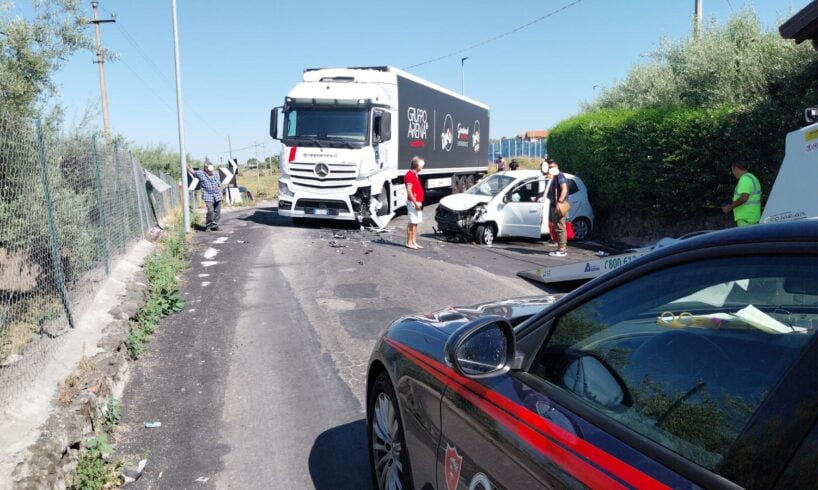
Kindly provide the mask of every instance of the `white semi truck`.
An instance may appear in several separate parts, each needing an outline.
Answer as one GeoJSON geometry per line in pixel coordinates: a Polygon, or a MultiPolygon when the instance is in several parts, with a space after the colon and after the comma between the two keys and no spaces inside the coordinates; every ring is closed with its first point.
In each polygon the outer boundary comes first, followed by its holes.
{"type": "Polygon", "coordinates": [[[489,107],[392,67],[367,67],[359,68],[306,69],[302,81],[285,96],[284,105],[271,110],[270,136],[281,141],[279,192],[279,214],[290,217],[353,220],[384,226],[407,201],[403,177],[413,156],[423,157],[426,163],[420,178],[426,189],[441,189],[462,192],[486,174],[488,169],[489,107]]]}

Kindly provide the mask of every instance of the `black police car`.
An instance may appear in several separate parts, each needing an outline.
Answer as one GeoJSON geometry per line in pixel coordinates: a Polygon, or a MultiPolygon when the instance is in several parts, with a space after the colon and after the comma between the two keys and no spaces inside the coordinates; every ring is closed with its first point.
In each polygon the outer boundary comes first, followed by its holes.
{"type": "Polygon", "coordinates": [[[372,471],[378,488],[428,488],[467,489],[569,487],[616,488],[810,488],[818,481],[818,345],[814,334],[818,326],[818,219],[778,225],[763,225],[708,234],[653,253],[589,283],[566,296],[516,300],[400,318],[382,333],[371,356],[367,384],[367,417],[372,471]]]}

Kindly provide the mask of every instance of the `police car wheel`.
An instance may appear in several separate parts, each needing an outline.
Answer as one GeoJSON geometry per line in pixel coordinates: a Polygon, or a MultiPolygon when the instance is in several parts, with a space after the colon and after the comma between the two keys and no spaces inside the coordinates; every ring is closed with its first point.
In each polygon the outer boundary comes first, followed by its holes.
{"type": "Polygon", "coordinates": [[[376,488],[381,489],[401,488],[406,489],[415,488],[412,484],[408,453],[406,448],[403,427],[394,390],[387,374],[382,372],[376,379],[371,389],[369,399],[368,426],[370,461],[373,479],[376,488]]]}

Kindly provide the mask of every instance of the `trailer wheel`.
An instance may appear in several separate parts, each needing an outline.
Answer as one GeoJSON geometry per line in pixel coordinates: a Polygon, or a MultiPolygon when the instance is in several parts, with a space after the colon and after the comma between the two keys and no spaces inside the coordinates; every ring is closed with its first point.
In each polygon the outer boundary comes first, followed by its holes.
{"type": "Polygon", "coordinates": [[[453,175],[451,179],[451,194],[456,194],[460,192],[460,188],[461,186],[460,182],[461,180],[460,176],[456,175],[453,175]]]}
{"type": "Polygon", "coordinates": [[[492,245],[494,241],[495,237],[495,231],[493,225],[489,224],[480,224],[476,229],[475,236],[476,240],[479,244],[488,245],[492,245]]]}
{"type": "Polygon", "coordinates": [[[465,178],[465,188],[464,192],[475,185],[475,177],[474,175],[470,175],[465,178]]]}

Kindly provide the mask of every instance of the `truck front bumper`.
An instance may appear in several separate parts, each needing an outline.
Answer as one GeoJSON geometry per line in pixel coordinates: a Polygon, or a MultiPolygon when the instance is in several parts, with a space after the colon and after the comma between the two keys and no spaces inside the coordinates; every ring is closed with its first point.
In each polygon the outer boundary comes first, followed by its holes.
{"type": "Polygon", "coordinates": [[[307,218],[345,220],[356,220],[355,212],[353,213],[349,195],[345,194],[330,194],[318,196],[314,195],[305,196],[295,191],[292,196],[280,195],[278,199],[279,204],[278,211],[279,215],[296,218],[307,218]]]}

